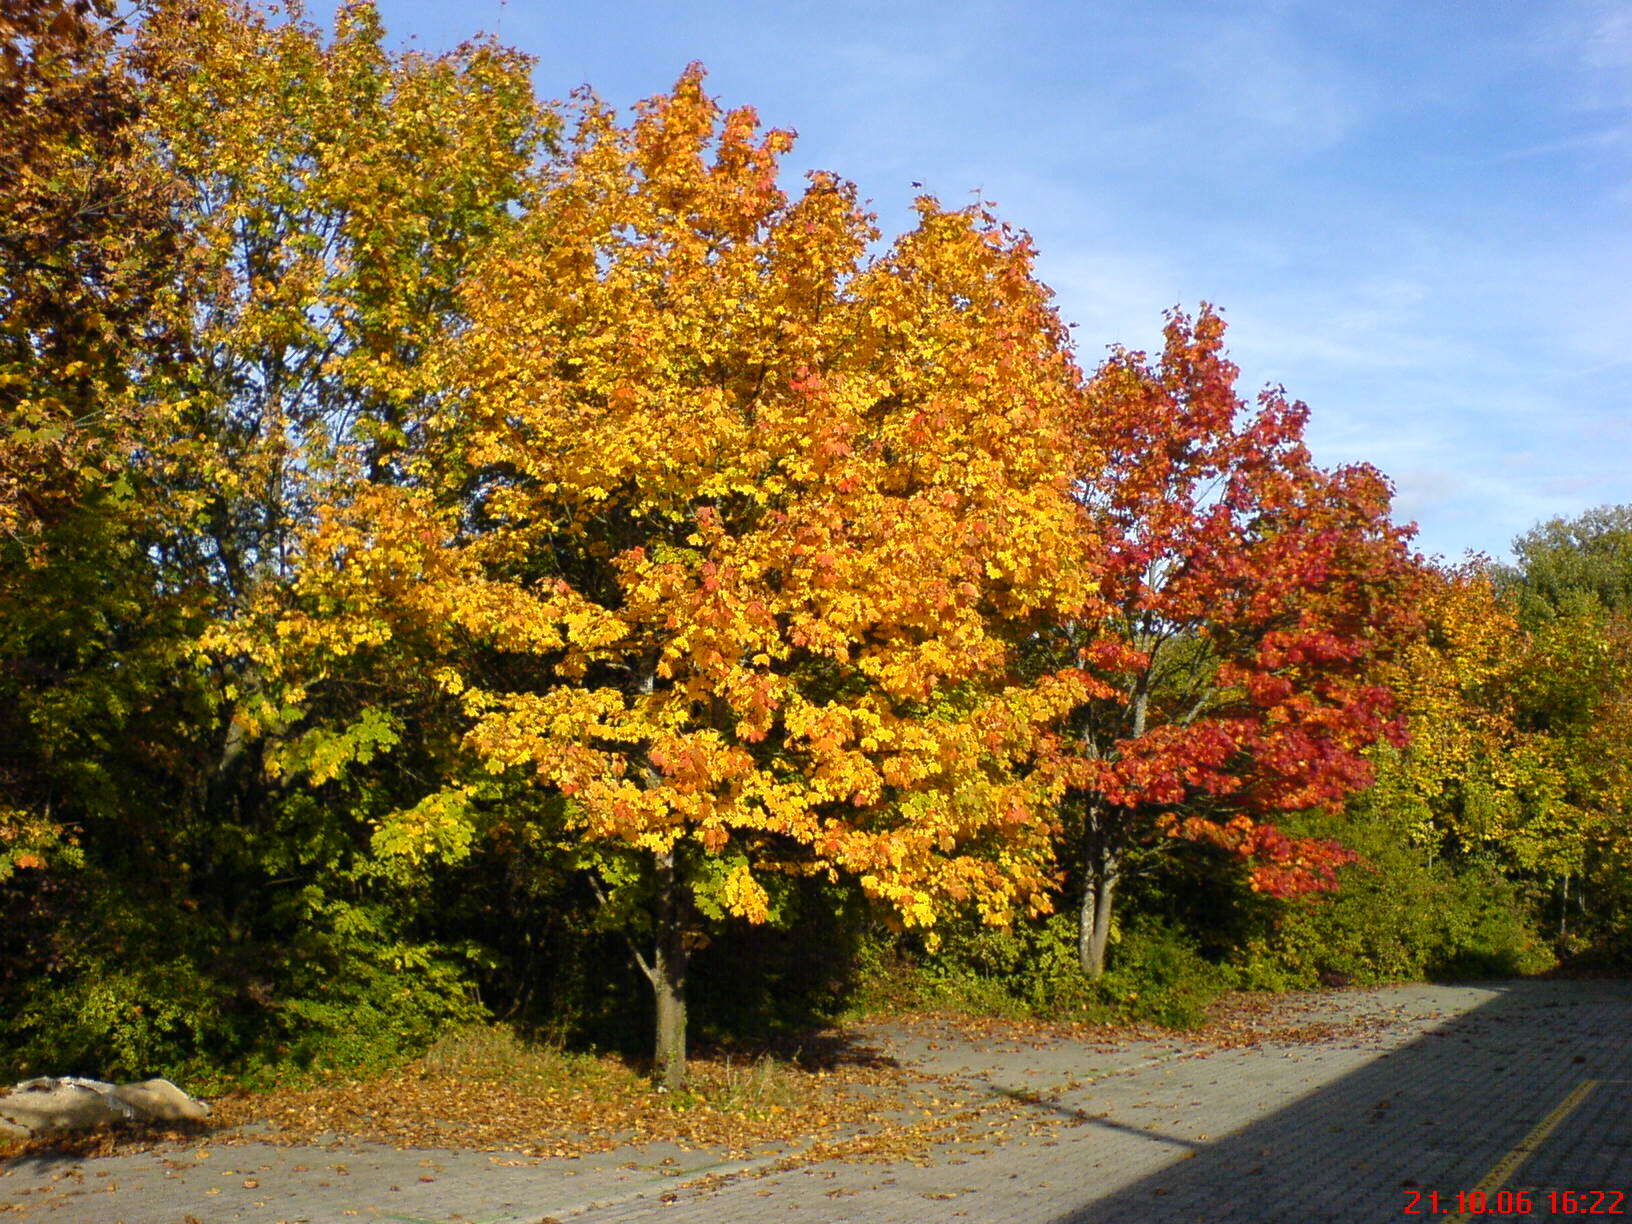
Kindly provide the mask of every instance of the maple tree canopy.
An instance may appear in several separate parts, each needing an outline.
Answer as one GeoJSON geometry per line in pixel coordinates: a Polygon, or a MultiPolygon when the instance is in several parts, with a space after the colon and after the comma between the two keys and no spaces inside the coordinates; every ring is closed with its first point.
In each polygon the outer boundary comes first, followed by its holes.
{"type": "MultiPolygon", "coordinates": [[[[594,99],[582,96],[569,154],[548,172],[531,213],[467,283],[468,331],[435,375],[450,389],[411,465],[411,487],[375,487],[326,512],[304,584],[342,600],[343,615],[286,622],[285,630],[343,649],[382,640],[403,624],[432,628],[444,653],[439,677],[472,719],[467,745],[492,771],[525,771],[571,798],[569,837],[665,854],[683,843],[724,862],[723,908],[753,920],[767,912],[758,868],[848,871],[911,924],[929,925],[946,902],[973,901],[990,919],[1047,906],[1050,806],[1038,783],[1013,769],[1064,687],[1009,684],[1016,628],[1086,597],[1064,422],[1081,380],[1045,291],[1032,276],[1030,243],[977,208],[949,211],[921,198],[918,227],[873,261],[865,253],[877,235],[850,185],[818,172],[793,200],[777,184],[790,133],[760,130],[750,109],[719,113],[695,68],[624,128],[594,99]],[[496,677],[458,654],[469,639],[525,661],[496,677]]],[[[403,849],[468,844],[469,788],[401,814],[381,835],[403,849]]]]}
{"type": "Polygon", "coordinates": [[[1334,868],[1354,857],[1334,842],[1290,838],[1264,819],[1277,812],[1334,807],[1371,780],[1365,748],[1402,730],[1374,666],[1412,624],[1408,595],[1416,570],[1402,530],[1389,522],[1389,484],[1364,465],[1326,471],[1314,466],[1301,437],[1308,410],[1271,389],[1251,411],[1236,393],[1237,368],[1224,357],[1222,318],[1207,308],[1196,319],[1172,313],[1160,361],[1119,350],[1096,372],[1076,406],[1074,454],[1082,464],[1076,484],[1098,588],[1078,615],[1052,625],[1038,645],[1060,678],[1080,685],[1081,700],[1044,743],[1043,771],[1065,791],[1074,853],[1085,865],[1081,960],[1091,974],[1102,967],[1112,891],[1126,850],[1161,833],[1209,841],[1252,861],[1252,887],[1282,895],[1332,887],[1334,868]]]}

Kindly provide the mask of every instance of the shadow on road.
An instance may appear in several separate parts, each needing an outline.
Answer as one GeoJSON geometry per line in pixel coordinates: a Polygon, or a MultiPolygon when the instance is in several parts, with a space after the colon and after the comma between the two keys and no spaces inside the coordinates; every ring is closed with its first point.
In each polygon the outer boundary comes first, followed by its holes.
{"type": "MultiPolygon", "coordinates": [[[[1055,1224],[1096,1224],[1100,1222],[1375,1221],[1441,1216],[1448,1219],[1478,1201],[1456,1197],[1484,1184],[1490,1193],[1479,1219],[1572,1218],[1582,1204],[1546,1192],[1602,1189],[1627,1193],[1619,1204],[1624,1219],[1632,1215],[1632,981],[1525,981],[1495,984],[1490,1001],[1247,1127],[1178,1157],[1158,1172],[1056,1219],[1055,1224]],[[1507,1191],[1528,1191],[1534,1210],[1522,1214],[1511,1197],[1497,1201],[1493,1176],[1507,1191]]],[[[1108,1118],[1092,1124],[1123,1126],[1108,1118]]]]}

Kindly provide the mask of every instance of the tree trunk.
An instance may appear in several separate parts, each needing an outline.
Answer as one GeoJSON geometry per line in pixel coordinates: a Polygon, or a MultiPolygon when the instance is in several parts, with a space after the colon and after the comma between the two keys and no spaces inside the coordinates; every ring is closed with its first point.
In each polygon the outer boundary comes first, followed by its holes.
{"type": "Polygon", "coordinates": [[[685,981],[689,954],[685,944],[682,905],[675,853],[673,848],[657,856],[657,898],[654,954],[649,975],[656,1001],[656,1027],[654,1061],[654,1079],[663,1090],[678,1090],[686,1085],[686,1016],[685,981]]]}
{"type": "MultiPolygon", "coordinates": [[[[634,948],[636,959],[654,989],[655,1006],[655,1033],[653,1077],[661,1092],[682,1089],[687,1084],[686,1043],[687,1016],[685,986],[689,955],[686,939],[686,899],[675,847],[654,855],[656,873],[653,954],[648,964],[634,948]]],[[[638,678],[638,690],[643,696],[653,694],[656,684],[655,660],[651,660],[638,678]]],[[[654,790],[662,786],[662,777],[647,759],[642,771],[647,789],[654,790]]]]}
{"type": "Polygon", "coordinates": [[[1098,804],[1090,804],[1086,818],[1083,892],[1079,912],[1079,960],[1083,973],[1091,979],[1099,979],[1104,973],[1106,948],[1110,930],[1114,894],[1119,872],[1119,857],[1108,845],[1103,811],[1098,804]]]}
{"type": "MultiPolygon", "coordinates": [[[[1093,981],[1103,976],[1123,844],[1121,840],[1124,813],[1108,808],[1101,796],[1091,795],[1086,800],[1084,816],[1084,879],[1079,915],[1079,963],[1084,974],[1093,981]]],[[[1139,739],[1146,731],[1151,678],[1155,657],[1155,652],[1129,695],[1129,737],[1139,739]]],[[[1091,726],[1085,726],[1083,738],[1091,759],[1101,756],[1091,726]]]]}

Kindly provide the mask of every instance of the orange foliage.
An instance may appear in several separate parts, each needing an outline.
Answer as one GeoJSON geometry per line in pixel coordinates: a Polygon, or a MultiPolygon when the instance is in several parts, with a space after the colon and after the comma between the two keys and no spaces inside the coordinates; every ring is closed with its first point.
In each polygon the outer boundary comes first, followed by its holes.
{"type": "Polygon", "coordinates": [[[792,134],[760,130],[750,109],[720,113],[694,68],[625,127],[585,96],[567,157],[546,172],[532,212],[468,283],[469,331],[436,374],[449,393],[412,462],[413,488],[374,487],[327,511],[310,545],[305,590],[342,614],[289,618],[283,631],[343,654],[406,632],[431,635],[443,685],[469,713],[468,747],[491,771],[524,774],[571,798],[571,839],[665,854],[702,854],[732,862],[717,899],[749,920],[766,916],[762,870],[847,871],[912,924],[929,925],[942,905],[969,900],[991,919],[1047,906],[1049,804],[1038,783],[1015,772],[1037,723],[1058,710],[1066,686],[1008,684],[1016,628],[1085,598],[1064,422],[1080,381],[1045,291],[1032,277],[1029,241],[977,209],[949,211],[921,198],[917,228],[876,261],[865,258],[876,233],[850,185],[820,172],[792,199],[779,187],[778,164],[792,134]]]}

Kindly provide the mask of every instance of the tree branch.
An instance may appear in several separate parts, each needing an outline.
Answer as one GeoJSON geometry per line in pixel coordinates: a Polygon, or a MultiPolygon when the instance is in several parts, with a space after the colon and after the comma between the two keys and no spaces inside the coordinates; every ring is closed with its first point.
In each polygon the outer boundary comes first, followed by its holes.
{"type": "MultiPolygon", "coordinates": [[[[632,937],[626,931],[623,937],[637,966],[643,974],[655,987],[657,983],[653,966],[639,948],[632,937]]],[[[592,890],[603,909],[610,908],[610,902],[599,880],[592,873],[588,878],[592,890]]]]}

